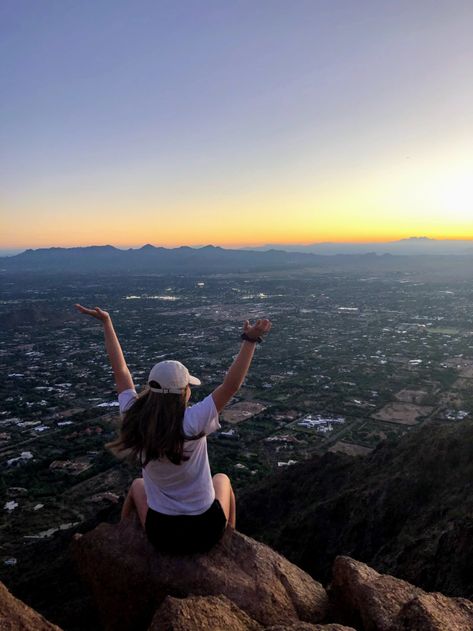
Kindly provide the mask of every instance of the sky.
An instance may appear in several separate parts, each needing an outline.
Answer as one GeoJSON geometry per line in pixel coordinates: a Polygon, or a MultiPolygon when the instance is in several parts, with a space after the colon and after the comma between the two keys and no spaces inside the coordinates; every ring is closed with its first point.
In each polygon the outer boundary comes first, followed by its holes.
{"type": "Polygon", "coordinates": [[[385,241],[416,236],[473,240],[473,2],[456,0],[284,0],[84,0],[3,0],[0,6],[0,243],[2,251],[38,247],[108,244],[131,248],[148,243],[167,246],[212,244],[230,247],[279,243],[312,243],[328,241],[385,241]]]}

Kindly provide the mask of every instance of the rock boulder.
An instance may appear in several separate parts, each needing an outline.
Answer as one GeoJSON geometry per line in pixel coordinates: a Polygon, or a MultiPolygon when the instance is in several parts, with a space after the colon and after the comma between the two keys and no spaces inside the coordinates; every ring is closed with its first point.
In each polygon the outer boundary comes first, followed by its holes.
{"type": "Polygon", "coordinates": [[[365,564],[348,557],[341,556],[336,558],[333,567],[333,576],[330,588],[330,596],[337,618],[347,623],[362,627],[366,631],[388,631],[394,619],[404,604],[423,591],[405,581],[389,576],[380,574],[365,564]]]}
{"type": "Polygon", "coordinates": [[[225,596],[191,596],[181,599],[167,596],[156,612],[148,631],[220,631],[225,628],[234,631],[263,631],[263,627],[244,612],[225,596]]]}
{"type": "Polygon", "coordinates": [[[301,621],[316,623],[322,621],[327,611],[328,599],[324,588],[306,573],[270,548],[230,528],[227,529],[221,541],[208,553],[187,555],[176,557],[158,553],[148,541],[138,521],[133,519],[113,525],[104,523],[73,542],[73,554],[80,573],[90,587],[102,617],[105,629],[116,631],[148,629],[156,610],[168,595],[180,598],[190,596],[225,596],[262,627],[279,624],[289,625],[301,621]]]}
{"type": "Polygon", "coordinates": [[[427,593],[405,581],[388,575],[382,575],[363,563],[354,560],[348,557],[336,557],[333,568],[333,580],[329,590],[333,615],[337,620],[354,626],[365,631],[473,631],[473,602],[460,598],[450,598],[438,593],[427,593]]]}
{"type": "Polygon", "coordinates": [[[181,599],[167,596],[162,604],[157,610],[148,631],[220,631],[224,630],[239,631],[356,631],[350,627],[334,624],[322,625],[302,622],[264,627],[250,617],[225,596],[191,596],[181,599]]]}
{"type": "Polygon", "coordinates": [[[51,623],[41,615],[21,601],[14,597],[4,585],[0,581],[0,627],[1,631],[62,631],[59,627],[51,623]]]}
{"type": "Polygon", "coordinates": [[[406,603],[399,613],[389,631],[471,631],[473,627],[473,601],[461,598],[450,598],[438,593],[425,593],[406,603]]]}

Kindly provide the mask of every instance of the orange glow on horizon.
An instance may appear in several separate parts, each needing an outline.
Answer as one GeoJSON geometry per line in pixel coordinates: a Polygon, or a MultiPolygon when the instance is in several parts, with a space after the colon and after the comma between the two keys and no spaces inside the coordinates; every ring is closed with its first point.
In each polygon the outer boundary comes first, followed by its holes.
{"type": "Polygon", "coordinates": [[[36,242],[18,243],[0,243],[0,249],[7,250],[16,249],[20,250],[59,247],[66,248],[110,245],[119,249],[138,249],[149,243],[155,247],[175,248],[185,246],[197,248],[209,245],[231,249],[284,245],[291,246],[307,246],[324,243],[355,244],[374,244],[387,243],[412,238],[425,238],[434,240],[465,241],[473,240],[473,232],[465,235],[443,233],[439,234],[424,234],[398,233],[390,235],[383,234],[379,235],[369,234],[350,238],[350,235],[338,236],[327,235],[322,238],[318,235],[312,239],[307,237],[300,239],[243,239],[239,240],[215,239],[209,239],[205,241],[190,240],[158,242],[151,239],[130,243],[121,242],[95,236],[89,240],[67,240],[55,241],[41,240],[36,242]]]}
{"type": "Polygon", "coordinates": [[[181,191],[168,195],[155,188],[144,189],[141,198],[121,190],[117,179],[101,195],[81,188],[74,197],[65,190],[43,197],[33,190],[25,192],[24,197],[10,204],[9,214],[2,219],[0,248],[76,247],[102,243],[124,248],[137,247],[147,243],[167,247],[213,245],[224,247],[247,247],[274,244],[303,245],[327,242],[340,243],[379,243],[421,236],[433,239],[473,240],[473,161],[469,149],[452,142],[411,165],[405,161],[380,163],[364,170],[334,174],[315,184],[310,173],[297,172],[293,179],[276,178],[265,188],[250,189],[242,185],[229,191],[225,186],[181,191]]]}

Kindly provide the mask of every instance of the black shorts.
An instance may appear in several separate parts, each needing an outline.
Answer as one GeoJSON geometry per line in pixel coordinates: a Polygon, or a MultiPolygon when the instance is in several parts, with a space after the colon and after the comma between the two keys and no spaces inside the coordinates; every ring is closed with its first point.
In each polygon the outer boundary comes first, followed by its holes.
{"type": "Polygon", "coordinates": [[[190,554],[209,551],[222,537],[226,527],[226,517],[219,500],[216,498],[208,510],[201,514],[195,515],[167,515],[148,508],[145,525],[145,530],[148,538],[158,551],[170,554],[190,554]]]}

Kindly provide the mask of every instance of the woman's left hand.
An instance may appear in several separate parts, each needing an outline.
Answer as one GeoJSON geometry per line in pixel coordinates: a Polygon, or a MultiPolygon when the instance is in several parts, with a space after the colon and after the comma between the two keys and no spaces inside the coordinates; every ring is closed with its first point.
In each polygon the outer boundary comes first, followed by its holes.
{"type": "Polygon", "coordinates": [[[108,312],[104,311],[98,307],[96,307],[93,309],[85,307],[79,304],[74,304],[77,310],[86,315],[88,315],[103,322],[110,320],[110,316],[108,312]]]}
{"type": "Polygon", "coordinates": [[[250,325],[248,320],[245,321],[243,328],[245,334],[254,339],[266,334],[270,331],[272,324],[269,319],[258,319],[254,325],[250,325]]]}

